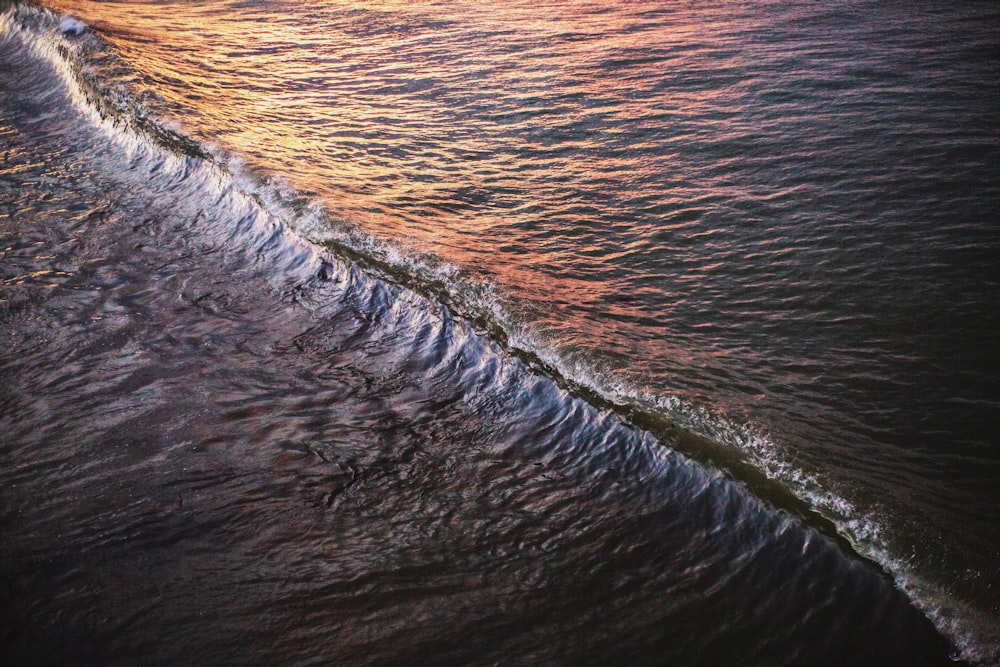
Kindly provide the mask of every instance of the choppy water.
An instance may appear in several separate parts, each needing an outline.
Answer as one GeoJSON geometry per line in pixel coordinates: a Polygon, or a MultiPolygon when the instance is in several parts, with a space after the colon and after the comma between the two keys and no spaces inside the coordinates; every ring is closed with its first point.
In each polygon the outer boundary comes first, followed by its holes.
{"type": "Polygon", "coordinates": [[[304,3],[53,2],[54,12],[8,3],[0,21],[0,337],[0,520],[4,650],[21,662],[345,662],[796,664],[941,664],[953,657],[989,665],[1000,660],[1000,453],[997,449],[1000,300],[1000,16],[990,4],[638,3],[304,3]]]}

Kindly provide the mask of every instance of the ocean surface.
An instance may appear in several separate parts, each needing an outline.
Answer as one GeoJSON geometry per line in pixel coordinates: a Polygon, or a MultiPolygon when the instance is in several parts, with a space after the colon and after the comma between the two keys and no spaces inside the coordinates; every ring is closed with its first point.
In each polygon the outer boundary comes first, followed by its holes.
{"type": "Polygon", "coordinates": [[[882,665],[1000,664],[1000,7],[988,2],[440,2],[246,0],[22,3],[0,0],[0,652],[6,664],[475,664],[882,665]]]}

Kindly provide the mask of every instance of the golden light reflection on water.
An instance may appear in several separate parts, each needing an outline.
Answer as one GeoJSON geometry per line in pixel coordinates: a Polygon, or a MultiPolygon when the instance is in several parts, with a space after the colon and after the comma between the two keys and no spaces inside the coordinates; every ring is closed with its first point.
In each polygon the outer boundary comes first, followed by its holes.
{"type": "MultiPolygon", "coordinates": [[[[139,80],[125,83],[156,92],[149,104],[203,142],[248,163],[252,170],[280,177],[299,190],[318,193],[333,217],[496,282],[551,308],[583,313],[599,303],[609,321],[649,317],[640,304],[618,305],[617,267],[641,256],[650,237],[629,232],[646,214],[660,218],[714,197],[724,185],[697,178],[671,147],[705,129],[686,127],[685,118],[715,105],[719,133],[740,112],[715,99],[717,89],[685,84],[659,91],[663,71],[697,72],[703,66],[686,46],[701,40],[712,22],[677,22],[662,13],[653,17],[615,3],[570,3],[543,10],[531,3],[506,3],[502,9],[477,3],[290,3],[288,10],[255,14],[253,7],[224,8],[186,3],[110,3],[70,0],[58,6],[97,27],[126,57],[139,80]],[[603,231],[619,227],[625,245],[603,231]],[[663,127],[673,128],[674,140],[663,141],[663,127]],[[641,193],[641,201],[622,196],[631,191],[641,193]],[[659,134],[651,145],[647,133],[659,134]]],[[[590,333],[603,336],[603,319],[590,333]]]]}

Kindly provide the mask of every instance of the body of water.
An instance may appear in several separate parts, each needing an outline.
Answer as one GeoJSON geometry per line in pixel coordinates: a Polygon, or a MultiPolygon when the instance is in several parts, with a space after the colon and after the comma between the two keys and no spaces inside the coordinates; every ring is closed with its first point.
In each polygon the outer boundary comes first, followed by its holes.
{"type": "Polygon", "coordinates": [[[458,664],[995,664],[1000,658],[1000,13],[991,3],[633,2],[110,2],[55,0],[46,6],[0,2],[0,525],[4,651],[22,662],[458,664]]]}

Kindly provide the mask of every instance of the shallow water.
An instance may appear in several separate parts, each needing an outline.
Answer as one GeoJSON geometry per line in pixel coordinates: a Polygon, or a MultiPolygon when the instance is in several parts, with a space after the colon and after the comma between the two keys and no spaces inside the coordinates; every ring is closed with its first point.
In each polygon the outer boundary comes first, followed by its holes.
{"type": "Polygon", "coordinates": [[[741,8],[573,3],[552,11],[517,6],[310,3],[110,4],[59,4],[92,27],[80,36],[59,36],[59,16],[24,7],[8,11],[3,23],[3,340],[4,519],[7,644],[15,654],[123,661],[239,661],[672,662],[709,664],[938,663],[952,650],[973,661],[997,660],[997,314],[997,19],[988,6],[895,8],[875,4],[847,11],[783,2],[741,8]]]}

